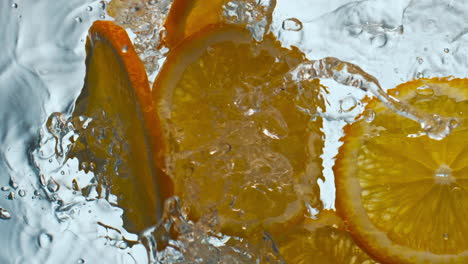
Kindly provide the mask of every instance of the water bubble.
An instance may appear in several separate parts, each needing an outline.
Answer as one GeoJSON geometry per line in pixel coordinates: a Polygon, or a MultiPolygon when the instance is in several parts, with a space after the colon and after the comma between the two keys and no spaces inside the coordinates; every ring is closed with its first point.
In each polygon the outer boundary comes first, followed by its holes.
{"type": "Polygon", "coordinates": [[[12,188],[17,189],[18,187],[17,183],[12,179],[14,178],[10,178],[10,179],[9,183],[12,188]]]}
{"type": "Polygon", "coordinates": [[[91,12],[93,10],[92,6],[89,6],[85,9],[89,12],[91,12]]]}
{"type": "Polygon", "coordinates": [[[356,107],[358,103],[356,99],[352,96],[349,96],[340,101],[340,112],[349,112],[356,108],[356,107]]]}
{"type": "Polygon", "coordinates": [[[18,8],[18,4],[16,3],[14,3],[10,6],[12,6],[12,8],[18,8]]]}
{"type": "Polygon", "coordinates": [[[386,34],[383,33],[376,36],[371,39],[371,42],[373,46],[380,48],[385,46],[387,42],[387,38],[386,34]]]}
{"type": "Polygon", "coordinates": [[[459,124],[458,120],[454,119],[452,119],[449,121],[449,125],[450,129],[453,129],[459,126],[459,124]]]}
{"type": "Polygon", "coordinates": [[[18,193],[20,197],[24,197],[26,195],[26,191],[22,189],[21,188],[18,192],[18,193]]]}
{"type": "Polygon", "coordinates": [[[34,193],[35,196],[40,196],[41,194],[39,190],[35,190],[34,193]]]}
{"type": "Polygon", "coordinates": [[[84,264],[85,262],[85,260],[81,258],[77,260],[77,263],[80,264],[84,264]]]}
{"type": "Polygon", "coordinates": [[[447,48],[445,48],[444,51],[445,53],[449,53],[451,51],[447,48]]]}
{"type": "Polygon", "coordinates": [[[106,17],[105,13],[101,13],[100,15],[100,19],[105,19],[106,17]]]}
{"type": "Polygon", "coordinates": [[[11,219],[11,214],[5,209],[0,207],[0,219],[6,220],[11,219]]]}
{"type": "Polygon", "coordinates": [[[431,87],[425,86],[421,86],[416,89],[416,93],[419,95],[426,96],[432,96],[434,95],[434,91],[431,87]]]}
{"type": "Polygon", "coordinates": [[[121,51],[123,52],[121,53],[127,53],[128,51],[128,47],[129,46],[125,45],[123,46],[121,51]]]}
{"type": "Polygon", "coordinates": [[[417,72],[416,74],[416,78],[421,79],[419,78],[424,78],[424,76],[423,72],[417,72]]]}
{"type": "Polygon", "coordinates": [[[448,233],[444,233],[443,235],[443,239],[447,241],[449,238],[449,237],[448,233]]]}
{"type": "Polygon", "coordinates": [[[78,16],[76,18],[75,16],[75,21],[78,23],[82,23],[82,18],[78,16]]]}
{"type": "Polygon", "coordinates": [[[420,65],[421,64],[424,62],[424,59],[420,57],[417,57],[416,59],[420,65]]]}
{"type": "Polygon", "coordinates": [[[47,189],[51,192],[57,192],[59,190],[60,186],[55,180],[51,178],[48,183],[47,185],[47,189]]]}
{"type": "Polygon", "coordinates": [[[295,18],[287,18],[289,19],[285,19],[282,24],[282,29],[288,31],[298,31],[302,30],[303,26],[302,22],[299,19],[295,18]]]}
{"type": "Polygon", "coordinates": [[[46,233],[41,233],[38,237],[38,242],[40,247],[44,248],[48,248],[50,245],[53,239],[53,238],[50,234],[46,233]]]}

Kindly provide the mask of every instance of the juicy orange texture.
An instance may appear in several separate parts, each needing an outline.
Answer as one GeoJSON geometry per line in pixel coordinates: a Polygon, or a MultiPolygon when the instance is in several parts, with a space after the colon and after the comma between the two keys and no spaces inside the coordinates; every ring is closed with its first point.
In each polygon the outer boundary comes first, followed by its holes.
{"type": "Polygon", "coordinates": [[[241,234],[259,227],[270,229],[292,224],[304,217],[306,203],[320,210],[319,191],[316,182],[322,171],[320,157],[323,144],[320,119],[312,120],[317,106],[322,104],[318,95],[320,87],[318,81],[304,81],[298,82],[288,79],[288,72],[305,59],[299,51],[283,49],[271,36],[261,43],[254,42],[248,31],[239,27],[223,25],[213,25],[188,38],[170,53],[154,85],[153,96],[161,126],[159,164],[174,181],[176,195],[180,196],[183,206],[190,211],[191,217],[196,218],[208,210],[217,209],[223,230],[230,234],[241,234]]]}
{"type": "Polygon", "coordinates": [[[337,209],[345,220],[352,235],[377,261],[384,263],[468,263],[468,224],[466,220],[468,215],[468,125],[467,121],[468,107],[468,80],[464,79],[423,79],[407,83],[389,91],[391,95],[426,113],[437,113],[443,116],[456,118],[458,123],[452,133],[440,141],[428,138],[422,131],[419,124],[398,115],[376,100],[370,101],[367,111],[374,111],[376,115],[371,123],[361,120],[345,128],[344,144],[340,149],[335,168],[337,195],[337,209]]]}
{"type": "Polygon", "coordinates": [[[286,263],[303,264],[349,264],[353,263],[368,264],[376,263],[363,251],[356,245],[350,236],[344,229],[344,225],[341,219],[332,211],[323,211],[319,214],[318,219],[307,219],[302,223],[274,237],[280,252],[286,263]]]}
{"type": "Polygon", "coordinates": [[[135,52],[125,30],[108,21],[96,21],[90,29],[87,43],[86,74],[84,88],[77,101],[74,116],[84,115],[93,119],[88,128],[84,130],[72,153],[77,156],[83,161],[88,160],[96,163],[95,173],[99,183],[109,188],[111,192],[117,196],[119,206],[123,208],[127,227],[130,231],[140,231],[145,228],[156,223],[161,213],[162,205],[162,199],[170,195],[170,183],[162,174],[153,167],[151,139],[155,137],[156,121],[148,82],[144,67],[135,52]]]}

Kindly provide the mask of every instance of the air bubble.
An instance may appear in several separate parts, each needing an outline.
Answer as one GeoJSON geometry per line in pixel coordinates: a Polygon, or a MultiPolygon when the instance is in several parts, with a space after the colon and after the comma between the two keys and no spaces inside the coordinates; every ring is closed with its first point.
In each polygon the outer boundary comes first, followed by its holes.
{"type": "Polygon", "coordinates": [[[445,53],[449,53],[451,51],[447,48],[445,48],[444,51],[445,53]]]}
{"type": "Polygon", "coordinates": [[[385,46],[387,42],[387,38],[386,34],[380,34],[371,39],[371,42],[373,46],[380,48],[385,46]]]}
{"type": "Polygon", "coordinates": [[[47,189],[51,192],[57,192],[59,190],[60,186],[54,179],[50,179],[47,185],[47,189]]]}
{"type": "Polygon", "coordinates": [[[369,109],[364,112],[364,119],[367,123],[371,123],[375,118],[376,114],[373,110],[369,109]]]}
{"type": "Polygon", "coordinates": [[[76,18],[75,16],[75,21],[78,23],[82,23],[82,18],[78,16],[76,18]]]}
{"type": "Polygon", "coordinates": [[[289,18],[285,20],[284,20],[282,24],[282,26],[283,30],[290,31],[298,31],[302,30],[303,26],[302,22],[296,18],[289,18]]]}
{"type": "Polygon", "coordinates": [[[10,200],[12,200],[16,197],[15,196],[14,192],[10,192],[8,196],[9,201],[10,200]]]}
{"type": "Polygon", "coordinates": [[[356,108],[357,104],[358,104],[356,99],[352,96],[349,96],[340,101],[340,112],[349,112],[356,108]]]}
{"type": "Polygon", "coordinates": [[[424,62],[424,59],[420,57],[417,57],[416,59],[420,65],[421,64],[424,62]]]}
{"type": "Polygon", "coordinates": [[[10,179],[9,183],[10,185],[13,189],[17,189],[18,187],[17,183],[11,178],[10,179]]]}
{"type": "Polygon", "coordinates": [[[128,46],[126,45],[124,45],[121,50],[123,54],[124,53],[127,53],[128,51],[128,46]]]}
{"type": "Polygon", "coordinates": [[[26,195],[26,191],[22,189],[21,188],[18,192],[18,193],[20,197],[24,197],[26,195]]]}
{"type": "Polygon", "coordinates": [[[10,187],[6,186],[2,186],[0,189],[3,191],[9,191],[10,189],[10,187]]]}
{"type": "Polygon", "coordinates": [[[447,241],[449,238],[449,237],[448,233],[444,233],[443,235],[443,239],[447,241]]]}
{"type": "Polygon", "coordinates": [[[44,248],[48,248],[50,245],[53,239],[53,238],[50,234],[46,233],[41,233],[38,238],[38,242],[40,247],[44,248]]]}
{"type": "Polygon", "coordinates": [[[12,8],[18,8],[18,4],[16,3],[14,3],[10,6],[12,6],[12,8]]]}
{"type": "Polygon", "coordinates": [[[77,263],[80,264],[84,264],[85,262],[85,260],[81,258],[77,260],[77,263]]]}
{"type": "Polygon", "coordinates": [[[416,78],[421,79],[419,78],[424,78],[424,74],[421,72],[417,72],[416,74],[416,78]]]}
{"type": "Polygon", "coordinates": [[[431,87],[425,86],[421,86],[416,89],[416,93],[419,95],[426,96],[432,96],[434,95],[434,91],[431,87]]]}
{"type": "Polygon", "coordinates": [[[93,10],[92,6],[89,6],[85,9],[89,12],[91,12],[93,10]]]}
{"type": "Polygon", "coordinates": [[[5,209],[0,207],[0,219],[6,220],[11,219],[11,214],[5,209]]]}
{"type": "Polygon", "coordinates": [[[100,19],[105,19],[106,17],[107,16],[103,13],[100,14],[100,19]]]}

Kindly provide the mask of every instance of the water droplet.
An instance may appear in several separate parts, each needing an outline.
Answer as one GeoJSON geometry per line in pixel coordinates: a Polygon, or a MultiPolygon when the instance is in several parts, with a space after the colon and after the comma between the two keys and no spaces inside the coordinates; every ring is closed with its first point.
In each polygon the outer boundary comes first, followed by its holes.
{"type": "Polygon", "coordinates": [[[424,62],[424,59],[420,57],[417,57],[416,59],[420,65],[421,64],[424,62]]]}
{"type": "Polygon", "coordinates": [[[38,238],[38,242],[40,247],[44,248],[48,248],[50,245],[53,239],[53,238],[50,234],[46,233],[41,233],[38,238]]]}
{"type": "Polygon", "coordinates": [[[75,16],[75,21],[78,23],[82,23],[82,18],[78,16],[76,18],[75,16]]]}
{"type": "Polygon", "coordinates": [[[128,47],[129,46],[125,45],[123,46],[121,51],[124,53],[127,53],[128,51],[128,47]]]}
{"type": "Polygon", "coordinates": [[[16,3],[14,3],[10,6],[12,6],[12,8],[18,8],[18,4],[16,3]]]}
{"type": "Polygon", "coordinates": [[[296,18],[288,18],[283,21],[282,26],[283,30],[290,31],[298,31],[302,30],[303,26],[302,22],[298,19],[296,18]]]}
{"type": "Polygon", "coordinates": [[[369,109],[364,112],[364,120],[369,123],[370,123],[375,119],[376,113],[371,109],[369,109]]]}
{"type": "Polygon", "coordinates": [[[387,38],[386,34],[383,33],[376,36],[371,39],[371,42],[373,46],[380,48],[385,46],[387,42],[387,38]]]}
{"type": "Polygon", "coordinates": [[[445,48],[444,51],[445,53],[449,53],[451,51],[447,48],[445,48]]]}
{"type": "Polygon", "coordinates": [[[85,9],[89,12],[91,12],[93,10],[92,6],[89,6],[85,9]]]}
{"type": "Polygon", "coordinates": [[[22,189],[21,188],[18,192],[18,193],[20,197],[24,197],[26,195],[26,191],[22,189]]]}
{"type": "Polygon", "coordinates": [[[14,178],[10,178],[10,179],[9,183],[12,188],[17,189],[18,188],[18,184],[12,179],[14,178]]]}
{"type": "Polygon", "coordinates": [[[349,96],[340,101],[340,112],[349,112],[356,108],[357,104],[357,101],[353,96],[349,96]]]}
{"type": "Polygon", "coordinates": [[[450,239],[449,238],[449,237],[448,233],[444,233],[443,235],[443,239],[446,240],[450,239]]]}
{"type": "Polygon", "coordinates": [[[6,220],[11,219],[11,214],[5,209],[0,207],[0,219],[6,220]]]}
{"type": "Polygon", "coordinates": [[[434,91],[431,87],[425,86],[421,86],[416,89],[416,93],[419,95],[426,96],[432,96],[434,95],[434,91]]]}
{"type": "Polygon", "coordinates": [[[59,190],[60,186],[55,180],[51,178],[48,183],[47,185],[47,189],[51,192],[57,192],[59,190]]]}

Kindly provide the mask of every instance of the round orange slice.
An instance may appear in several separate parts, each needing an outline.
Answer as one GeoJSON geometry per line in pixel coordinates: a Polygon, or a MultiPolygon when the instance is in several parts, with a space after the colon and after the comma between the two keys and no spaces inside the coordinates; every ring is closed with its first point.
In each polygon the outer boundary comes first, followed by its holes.
{"type": "Polygon", "coordinates": [[[161,127],[159,164],[173,180],[175,185],[175,194],[181,197],[181,202],[194,218],[198,218],[206,210],[217,209],[222,228],[229,234],[240,234],[256,227],[267,228],[294,223],[303,217],[307,205],[320,209],[319,192],[316,182],[322,171],[320,159],[323,144],[320,118],[314,119],[317,107],[322,104],[319,95],[320,86],[318,81],[292,81],[288,72],[304,60],[304,56],[296,50],[286,50],[271,36],[257,44],[246,29],[224,25],[213,25],[188,38],[170,53],[153,87],[153,95],[161,127]]]}
{"type": "Polygon", "coordinates": [[[307,218],[300,224],[274,237],[279,250],[286,263],[305,264],[346,264],[353,263],[368,264],[377,263],[355,244],[351,237],[344,229],[344,225],[341,219],[332,211],[324,211],[319,214],[318,219],[313,219],[307,218]]]}
{"type": "Polygon", "coordinates": [[[455,118],[451,124],[454,128],[450,135],[441,140],[433,140],[426,136],[419,124],[398,115],[376,100],[371,101],[367,107],[367,116],[375,116],[373,121],[363,119],[345,128],[344,143],[340,150],[334,169],[336,177],[336,203],[338,211],[344,219],[352,235],[367,252],[380,262],[385,263],[468,263],[468,223],[466,219],[468,212],[468,125],[468,79],[423,79],[409,82],[389,91],[390,95],[424,112],[438,113],[442,116],[455,118]]]}
{"type": "Polygon", "coordinates": [[[92,118],[88,128],[84,130],[73,151],[74,155],[79,157],[81,161],[92,162],[97,180],[107,188],[109,192],[117,196],[117,204],[123,208],[127,228],[131,231],[140,231],[144,228],[156,224],[162,209],[162,199],[170,195],[171,190],[170,183],[160,171],[153,167],[153,147],[151,139],[155,137],[157,125],[148,81],[144,68],[136,53],[127,35],[125,30],[108,21],[96,21],[90,29],[86,47],[87,52],[85,85],[77,101],[73,116],[84,116],[92,118]]]}

